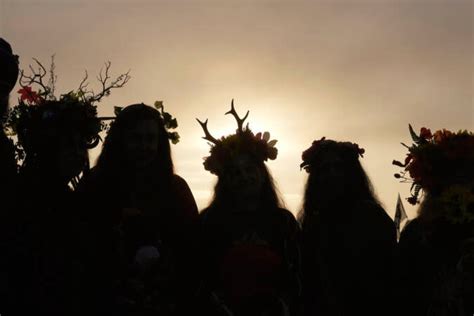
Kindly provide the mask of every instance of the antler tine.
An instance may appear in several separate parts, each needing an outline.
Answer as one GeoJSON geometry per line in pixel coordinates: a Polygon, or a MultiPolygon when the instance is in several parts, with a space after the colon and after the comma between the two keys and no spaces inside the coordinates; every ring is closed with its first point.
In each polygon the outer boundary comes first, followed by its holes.
{"type": "Polygon", "coordinates": [[[235,109],[234,105],[234,101],[232,98],[231,105],[231,110],[225,113],[226,115],[229,114],[233,115],[237,122],[239,132],[243,132],[243,124],[244,122],[247,118],[249,114],[249,111],[247,111],[246,115],[242,118],[240,118],[235,109]]]}
{"type": "Polygon", "coordinates": [[[208,119],[205,120],[205,122],[203,122],[196,118],[197,122],[198,121],[202,128],[205,134],[204,138],[203,136],[202,138],[211,142],[215,144],[217,144],[219,141],[211,135],[207,127],[208,119]]]}

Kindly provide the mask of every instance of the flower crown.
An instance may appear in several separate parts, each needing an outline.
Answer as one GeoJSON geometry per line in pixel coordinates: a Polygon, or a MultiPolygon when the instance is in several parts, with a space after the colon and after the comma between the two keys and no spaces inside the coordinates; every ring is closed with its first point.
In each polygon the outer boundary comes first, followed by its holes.
{"type": "Polygon", "coordinates": [[[472,181],[474,174],[474,134],[466,130],[462,130],[455,133],[445,129],[439,130],[432,134],[430,129],[424,127],[420,129],[420,135],[416,134],[410,124],[409,130],[414,143],[410,146],[402,143],[409,151],[403,163],[396,160],[392,160],[394,165],[404,168],[400,173],[396,173],[395,177],[403,182],[408,182],[412,183],[411,190],[411,196],[407,199],[410,204],[414,205],[419,203],[419,196],[422,189],[431,192],[440,192],[449,187],[472,181]]]}
{"type": "Polygon", "coordinates": [[[236,119],[238,127],[235,134],[223,136],[219,139],[214,138],[209,132],[207,126],[208,119],[204,122],[197,120],[203,129],[205,134],[204,139],[210,142],[211,147],[209,156],[204,158],[204,168],[214,174],[219,175],[225,167],[226,162],[242,154],[248,155],[258,161],[263,162],[269,160],[275,160],[279,151],[274,146],[278,140],[270,140],[270,133],[268,132],[253,134],[248,125],[243,129],[243,125],[249,114],[249,110],[243,118],[239,117],[234,107],[234,101],[232,100],[231,105],[231,109],[224,114],[231,114],[236,119]]]}
{"type": "MultiPolygon", "coordinates": [[[[175,129],[178,127],[178,123],[176,118],[173,118],[171,114],[165,111],[164,108],[163,101],[155,101],[154,103],[154,107],[158,110],[163,121],[165,129],[166,130],[168,139],[174,144],[178,143],[180,139],[180,135],[176,131],[172,131],[170,130],[175,129]]],[[[123,108],[124,107],[115,106],[114,108],[114,112],[117,117],[118,115],[123,108]]]]}
{"type": "Polygon", "coordinates": [[[327,140],[324,136],[319,140],[313,141],[312,145],[302,153],[302,158],[303,162],[299,165],[302,170],[303,168],[308,172],[310,172],[311,166],[318,158],[320,154],[329,150],[336,150],[346,154],[354,159],[358,159],[359,155],[361,158],[365,152],[366,149],[360,148],[358,144],[349,142],[339,142],[331,140],[327,140]]]}
{"type": "Polygon", "coordinates": [[[55,96],[55,86],[57,79],[55,72],[55,64],[53,55],[49,72],[49,83],[44,82],[48,71],[37,59],[33,59],[39,67],[37,71],[30,65],[31,75],[27,75],[21,69],[19,81],[21,88],[18,92],[20,95],[18,104],[12,108],[4,119],[4,127],[9,136],[18,136],[15,146],[18,160],[24,160],[26,151],[35,145],[33,139],[40,137],[37,133],[45,126],[57,126],[57,128],[73,128],[78,129],[88,148],[96,147],[101,139],[99,133],[107,129],[106,121],[114,118],[98,118],[97,113],[97,103],[105,96],[109,96],[112,89],[123,87],[130,79],[129,72],[122,74],[110,82],[110,62],[105,63],[105,73],[101,69],[98,79],[101,84],[101,92],[97,94],[87,89],[88,72],[80,83],[78,90],[62,94],[59,98],[55,96]],[[38,91],[33,90],[32,85],[40,86],[38,91]]]}

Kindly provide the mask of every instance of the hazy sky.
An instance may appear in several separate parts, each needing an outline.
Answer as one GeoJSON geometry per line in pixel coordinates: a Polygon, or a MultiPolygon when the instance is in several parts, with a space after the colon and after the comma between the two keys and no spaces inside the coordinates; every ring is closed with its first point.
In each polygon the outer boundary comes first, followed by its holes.
{"type": "MultiPolygon", "coordinates": [[[[118,74],[131,69],[132,79],[126,87],[115,91],[99,105],[100,114],[110,115],[115,105],[164,100],[165,108],[178,118],[181,142],[172,148],[177,172],[187,180],[200,207],[206,207],[216,178],[202,168],[202,158],[208,154],[209,147],[201,137],[202,131],[194,117],[209,118],[209,127],[214,136],[232,132],[236,126],[232,118],[224,115],[233,97],[239,112],[250,110],[250,125],[254,131],[268,131],[278,140],[279,158],[268,163],[290,211],[296,212],[300,209],[306,174],[299,170],[301,152],[321,136],[356,142],[367,151],[363,163],[388,213],[393,214],[397,195],[408,196],[409,184],[399,184],[392,174],[398,169],[390,164],[393,158],[404,159],[405,151],[400,142],[410,142],[407,126],[410,122],[418,129],[422,127],[474,130],[473,81],[473,1],[375,1],[224,1],[179,1],[96,1],[0,0],[0,36],[9,40],[21,58],[21,65],[26,68],[33,56],[47,63],[52,54],[56,55],[58,90],[64,92],[77,88],[86,68],[90,74],[98,73],[104,61],[112,60],[112,72],[118,74]]],[[[409,208],[409,215],[414,216],[414,209],[409,208]]]]}

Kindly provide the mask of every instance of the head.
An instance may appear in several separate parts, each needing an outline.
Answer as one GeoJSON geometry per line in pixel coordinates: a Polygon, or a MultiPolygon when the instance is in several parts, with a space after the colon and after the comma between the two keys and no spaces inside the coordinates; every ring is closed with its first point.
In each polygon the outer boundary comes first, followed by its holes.
{"type": "MultiPolygon", "coordinates": [[[[36,107],[25,120],[20,122],[23,126],[20,128],[18,136],[21,144],[25,151],[25,159],[24,166],[33,168],[47,174],[52,180],[67,183],[77,176],[88,167],[88,148],[90,144],[90,138],[87,132],[91,126],[83,123],[90,120],[80,108],[72,106],[68,106],[62,107],[61,101],[47,101],[46,103],[36,107]]],[[[100,124],[97,118],[91,124],[100,124]]]]}
{"type": "Polygon", "coordinates": [[[305,189],[304,204],[304,208],[300,217],[304,217],[309,214],[327,209],[337,209],[343,203],[353,203],[357,201],[365,200],[376,201],[370,181],[359,160],[359,156],[363,154],[363,149],[361,149],[355,144],[344,142],[338,142],[324,139],[316,143],[303,154],[304,163],[302,165],[309,174],[305,189]]]}
{"type": "Polygon", "coordinates": [[[2,38],[0,38],[0,101],[0,117],[3,117],[8,107],[9,95],[15,85],[17,81],[19,72],[18,63],[18,56],[14,55],[11,47],[9,43],[2,38]]]}
{"type": "Polygon", "coordinates": [[[105,140],[102,152],[98,159],[97,167],[114,171],[119,171],[127,173],[131,173],[140,172],[153,169],[167,175],[173,174],[173,166],[171,156],[171,151],[168,136],[163,120],[159,111],[151,107],[144,104],[133,104],[121,110],[112,124],[105,140]]]}
{"type": "Polygon", "coordinates": [[[240,154],[227,161],[218,174],[218,180],[215,188],[214,199],[210,206],[221,205],[219,206],[238,205],[242,205],[242,203],[246,203],[258,206],[267,209],[272,209],[281,206],[281,201],[279,197],[272,177],[264,162],[251,156],[244,154],[240,154]]]}

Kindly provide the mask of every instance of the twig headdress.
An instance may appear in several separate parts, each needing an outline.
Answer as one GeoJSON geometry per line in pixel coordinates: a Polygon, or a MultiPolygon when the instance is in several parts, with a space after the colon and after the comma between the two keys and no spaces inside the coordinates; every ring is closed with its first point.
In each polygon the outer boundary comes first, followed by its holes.
{"type": "Polygon", "coordinates": [[[20,77],[19,81],[21,88],[18,92],[20,96],[18,104],[11,109],[5,119],[4,127],[10,136],[17,136],[16,148],[18,159],[22,161],[27,153],[33,153],[50,140],[44,138],[52,135],[44,133],[44,129],[52,128],[58,131],[74,129],[79,132],[84,141],[87,148],[94,148],[101,139],[99,133],[107,129],[105,121],[113,118],[98,118],[96,103],[101,101],[103,97],[110,95],[111,90],[123,87],[130,79],[129,72],[123,74],[112,80],[109,74],[111,63],[107,62],[105,66],[105,71],[101,71],[97,78],[101,85],[101,91],[97,94],[87,89],[88,83],[88,74],[86,73],[77,90],[62,94],[59,98],[55,96],[55,86],[57,79],[55,72],[55,64],[53,55],[49,73],[49,79],[46,84],[45,80],[48,72],[38,59],[34,59],[39,69],[35,69],[30,65],[31,75],[26,75],[24,70],[20,70],[20,77]],[[38,86],[39,90],[35,92],[31,86],[38,86]]]}
{"type": "Polygon", "coordinates": [[[270,140],[270,133],[268,132],[254,134],[250,129],[248,123],[244,128],[244,123],[249,114],[249,110],[243,118],[240,118],[235,109],[233,99],[231,103],[231,109],[224,114],[230,114],[236,119],[237,125],[237,129],[235,133],[227,136],[223,136],[219,139],[214,138],[208,130],[207,125],[208,121],[207,119],[203,122],[197,119],[204,131],[205,135],[203,139],[207,140],[211,146],[210,155],[204,158],[204,168],[214,174],[220,175],[225,168],[226,163],[237,156],[246,155],[257,161],[262,162],[276,159],[278,151],[275,145],[278,140],[270,140]]]}

